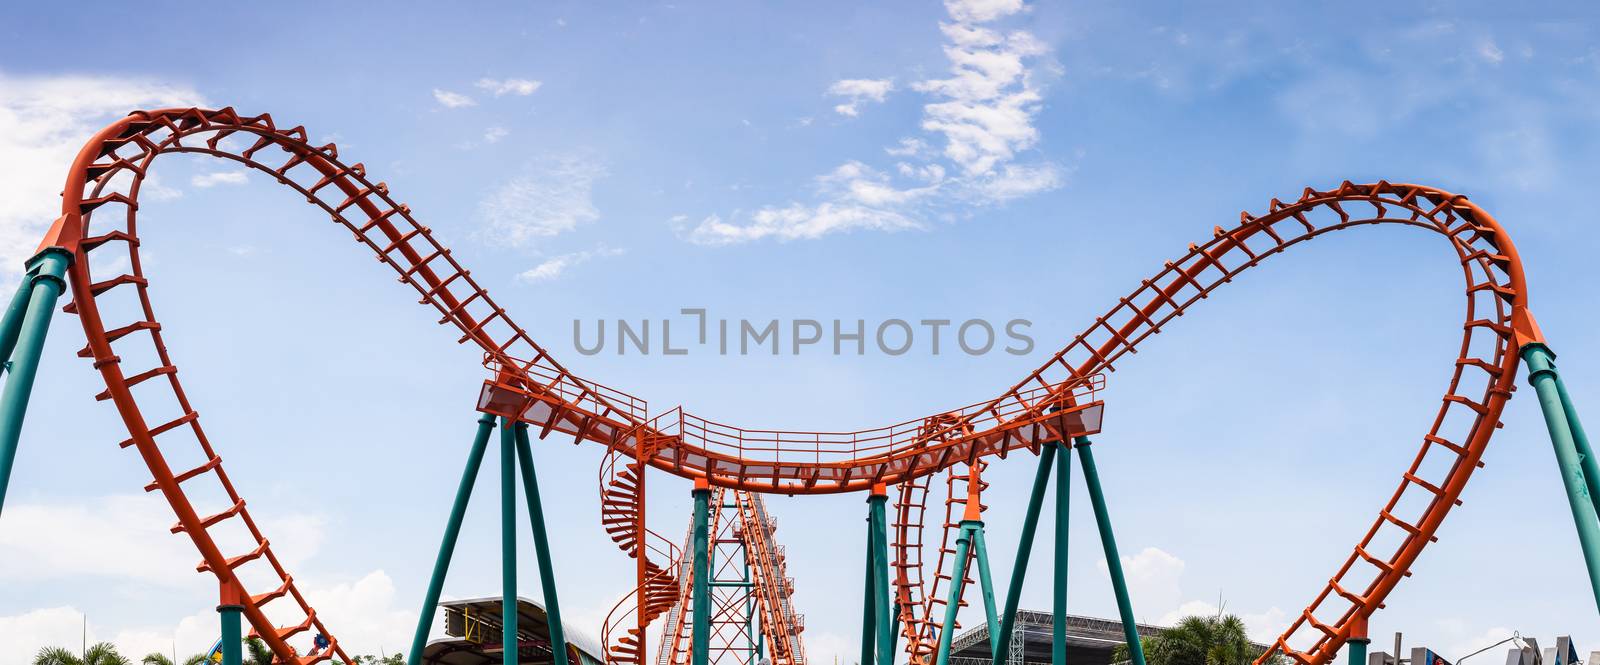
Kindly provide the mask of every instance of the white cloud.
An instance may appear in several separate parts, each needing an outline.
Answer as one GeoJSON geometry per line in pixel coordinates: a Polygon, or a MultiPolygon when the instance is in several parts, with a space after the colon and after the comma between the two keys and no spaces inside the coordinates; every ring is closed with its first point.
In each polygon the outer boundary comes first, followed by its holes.
{"type": "Polygon", "coordinates": [[[487,143],[496,143],[510,134],[509,130],[499,126],[491,126],[484,131],[483,140],[487,143]]]}
{"type": "Polygon", "coordinates": [[[1504,59],[1504,54],[1494,40],[1487,38],[1483,38],[1478,45],[1477,50],[1478,55],[1485,61],[1492,64],[1500,64],[1504,59]]]}
{"type": "MultiPolygon", "coordinates": [[[[1215,616],[1224,609],[1228,609],[1228,613],[1238,616],[1243,623],[1250,639],[1259,643],[1271,643],[1289,626],[1289,616],[1284,610],[1275,606],[1261,612],[1240,612],[1225,608],[1219,608],[1214,604],[1206,601],[1192,600],[1182,604],[1175,609],[1161,616],[1157,621],[1158,625],[1171,626],[1188,616],[1215,616]]],[[[1303,632],[1297,635],[1296,640],[1304,641],[1309,636],[1303,632]]],[[[1307,644],[1301,643],[1292,645],[1303,649],[1307,644]]]]}
{"type": "Polygon", "coordinates": [[[190,185],[199,188],[208,188],[218,185],[237,185],[244,184],[248,181],[247,172],[242,170],[215,172],[191,176],[190,185]]]}
{"type": "Polygon", "coordinates": [[[1016,152],[1036,144],[1038,133],[1032,122],[1041,98],[1025,62],[1048,52],[1045,46],[1029,33],[1022,31],[1004,33],[972,23],[959,22],[940,26],[949,42],[944,51],[951,64],[950,78],[922,81],[914,84],[914,89],[945,99],[925,106],[922,126],[925,130],[942,134],[946,142],[944,154],[970,174],[988,174],[997,164],[1011,160],[1016,152]]]}
{"type": "Polygon", "coordinates": [[[860,105],[866,102],[881,103],[894,88],[892,79],[847,79],[835,82],[828,90],[828,95],[847,98],[846,102],[837,105],[833,108],[839,114],[853,117],[858,115],[860,105]]]}
{"type": "MultiPolygon", "coordinates": [[[[0,154],[6,157],[0,161],[0,274],[16,274],[47,228],[60,213],[60,190],[70,164],[83,143],[100,127],[138,108],[205,106],[205,99],[190,87],[176,83],[125,76],[65,76],[25,77],[0,74],[0,154]]],[[[175,198],[177,190],[155,187],[147,181],[145,193],[161,198],[175,198]]]]}
{"type": "Polygon", "coordinates": [[[1139,599],[1141,608],[1177,608],[1181,601],[1181,579],[1186,566],[1183,560],[1156,547],[1146,547],[1134,556],[1122,556],[1124,572],[1130,588],[1130,595],[1139,599]]]}
{"type": "MultiPolygon", "coordinates": [[[[171,623],[116,627],[110,630],[92,620],[85,623],[84,613],[76,607],[64,606],[32,610],[16,616],[0,617],[0,663],[28,663],[41,648],[59,646],[74,648],[86,637],[89,644],[108,640],[134,661],[154,651],[170,655],[175,649],[180,660],[210,648],[217,638],[217,614],[209,608],[171,623]]],[[[393,580],[381,569],[356,579],[309,586],[300,581],[300,588],[326,625],[335,633],[349,654],[395,653],[407,647],[415,619],[415,608],[410,607],[410,599],[399,598],[393,580]]],[[[277,603],[267,606],[269,617],[283,622],[304,618],[279,612],[293,612],[291,604],[277,603]]],[[[442,636],[442,622],[435,622],[433,637],[442,636]]]]}
{"type": "Polygon", "coordinates": [[[0,617],[0,662],[15,663],[30,662],[39,649],[46,646],[56,646],[78,644],[82,634],[83,618],[81,613],[69,607],[42,608],[18,616],[0,617]]]}
{"type": "Polygon", "coordinates": [[[928,144],[923,139],[911,137],[901,138],[898,144],[884,149],[887,154],[892,156],[913,157],[920,157],[926,154],[929,148],[928,144]]]}
{"type": "Polygon", "coordinates": [[[965,22],[986,22],[1028,10],[1021,0],[946,0],[945,5],[947,11],[955,20],[965,22]]]}
{"type": "MultiPolygon", "coordinates": [[[[352,655],[402,652],[408,647],[417,616],[413,598],[399,598],[393,581],[384,570],[376,570],[353,581],[343,581],[323,586],[311,586],[304,592],[332,633],[337,635],[346,652],[352,655]]],[[[435,621],[433,635],[442,636],[442,621],[435,621]]]]}
{"type": "Polygon", "coordinates": [[[516,247],[526,247],[536,239],[550,237],[573,230],[578,226],[598,219],[599,213],[593,202],[591,192],[594,181],[606,175],[605,167],[591,161],[573,157],[550,158],[502,184],[480,202],[480,214],[485,223],[477,235],[484,241],[516,247]]]}
{"type": "Polygon", "coordinates": [[[140,189],[140,201],[168,201],[183,197],[183,192],[175,188],[165,186],[159,175],[152,171],[143,182],[140,189]]]}
{"type": "Polygon", "coordinates": [[[0,663],[28,663],[40,649],[47,647],[65,647],[75,651],[84,640],[90,645],[107,640],[115,645],[119,653],[136,662],[146,654],[157,652],[170,655],[175,648],[179,655],[179,660],[209,648],[216,639],[218,627],[216,611],[207,609],[182,619],[170,626],[124,627],[108,633],[103,625],[87,619],[81,610],[70,605],[32,610],[16,616],[0,617],[0,663]]]}
{"type": "Polygon", "coordinates": [[[192,571],[199,556],[185,537],[171,535],[167,529],[175,520],[168,505],[155,495],[116,495],[64,504],[42,503],[19,503],[7,506],[0,527],[0,559],[8,563],[0,569],[0,579],[48,580],[87,577],[131,579],[146,584],[183,588],[202,579],[192,571]],[[59,543],[76,541],[84,534],[95,534],[96,547],[59,547],[59,543]]]}
{"type": "MultiPolygon", "coordinates": [[[[945,3],[953,22],[942,24],[951,75],[947,78],[916,82],[912,88],[934,98],[924,106],[923,137],[904,137],[883,152],[898,159],[891,174],[853,159],[814,179],[815,200],[763,206],[748,214],[710,215],[681,233],[690,242],[721,246],[765,239],[791,240],[819,238],[834,233],[862,230],[895,231],[925,227],[919,219],[931,215],[948,218],[969,214],[980,206],[1003,203],[1063,186],[1068,170],[1054,162],[1014,163],[1019,152],[1037,144],[1039,134],[1033,123],[1041,97],[1030,66],[1049,50],[1027,31],[1004,32],[985,23],[1027,10],[1020,0],[970,0],[945,3]],[[944,140],[940,150],[929,140],[944,140]]],[[[895,88],[892,79],[845,79],[830,86],[829,95],[847,98],[834,111],[847,116],[857,115],[862,102],[881,102],[895,88]]]]}
{"type": "MultiPolygon", "coordinates": [[[[9,563],[0,569],[0,580],[25,578],[30,581],[62,579],[103,578],[178,589],[203,588],[206,576],[193,572],[200,556],[186,537],[172,535],[167,529],[176,521],[169,506],[156,493],[93,497],[66,503],[20,503],[8,505],[0,526],[0,559],[9,563]],[[95,534],[96,547],[59,548],[59,543],[81,540],[82,534],[95,534]]],[[[325,534],[325,519],[317,515],[289,513],[258,520],[280,559],[291,566],[317,553],[325,534]]],[[[224,550],[243,546],[224,533],[213,533],[224,550]]]]}
{"type": "Polygon", "coordinates": [[[1053,163],[1045,162],[1031,165],[1009,164],[974,181],[971,191],[976,200],[987,202],[1003,202],[1054,189],[1064,184],[1066,175],[1063,168],[1053,163]]]}
{"type": "Polygon", "coordinates": [[[493,96],[498,97],[508,94],[519,96],[529,96],[543,85],[540,81],[524,79],[509,79],[499,80],[487,78],[482,78],[475,83],[475,87],[490,92],[493,96]]]}
{"type": "MultiPolygon", "coordinates": [[[[19,503],[7,506],[0,527],[0,586],[17,582],[88,581],[111,594],[124,587],[128,592],[173,594],[198,597],[214,597],[215,583],[211,575],[194,572],[199,556],[188,539],[167,531],[174,519],[167,504],[155,493],[78,499],[68,503],[19,503]],[[93,534],[93,547],[61,547],[61,543],[81,542],[87,534],[93,534]]],[[[355,579],[318,580],[307,576],[297,577],[299,588],[345,644],[359,653],[400,650],[409,633],[415,609],[397,601],[394,583],[381,569],[355,579]]],[[[184,657],[210,646],[216,638],[216,613],[208,608],[191,616],[170,618],[173,622],[162,625],[163,617],[151,617],[136,625],[108,626],[87,623],[88,642],[112,641],[124,655],[138,657],[153,651],[170,652],[175,640],[178,653],[184,657]]],[[[64,606],[36,609],[0,619],[0,663],[27,662],[41,647],[78,645],[85,625],[81,609],[64,606]]],[[[326,520],[319,515],[288,513],[262,519],[261,528],[273,543],[273,551],[291,571],[302,569],[319,551],[328,532],[326,520]]],[[[277,616],[273,611],[291,610],[291,604],[268,605],[272,618],[299,621],[302,617],[277,616]]]]}
{"type": "Polygon", "coordinates": [[[435,88],[432,92],[433,97],[438,103],[447,108],[458,108],[475,106],[477,101],[463,94],[443,90],[435,88]]]}
{"type": "MultiPolygon", "coordinates": [[[[1158,617],[1155,621],[1156,625],[1171,626],[1187,616],[1209,616],[1218,614],[1220,610],[1214,603],[1200,600],[1183,600],[1182,577],[1188,565],[1180,558],[1156,547],[1147,547],[1134,555],[1121,557],[1131,596],[1138,599],[1139,611],[1158,617]]],[[[1259,642],[1271,642],[1288,626],[1288,614],[1275,606],[1260,612],[1246,612],[1228,608],[1229,612],[1239,616],[1252,640],[1259,642]]],[[[1102,561],[1098,566],[1103,573],[1108,570],[1102,561]]]]}
{"type": "Polygon", "coordinates": [[[754,214],[748,223],[739,224],[727,222],[715,215],[705,218],[688,236],[695,243],[715,245],[739,243],[771,237],[782,240],[815,239],[831,233],[863,229],[891,231],[920,228],[918,223],[895,212],[856,205],[827,203],[811,206],[794,203],[788,206],[763,208],[754,214]]]}
{"type": "Polygon", "coordinates": [[[533,268],[519,274],[518,279],[527,282],[540,282],[553,280],[559,277],[567,270],[595,258],[612,257],[624,254],[626,250],[602,247],[591,250],[587,250],[559,255],[544,261],[533,268]]]}

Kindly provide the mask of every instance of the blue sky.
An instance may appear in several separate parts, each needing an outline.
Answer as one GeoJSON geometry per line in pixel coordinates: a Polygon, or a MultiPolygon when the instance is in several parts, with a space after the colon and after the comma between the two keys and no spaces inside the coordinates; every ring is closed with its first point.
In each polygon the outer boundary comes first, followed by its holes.
{"type": "MultiPolygon", "coordinates": [[[[1351,181],[1414,181],[1468,194],[1506,224],[1527,262],[1532,303],[1581,408],[1600,403],[1600,350],[1589,266],[1600,242],[1584,199],[1596,177],[1600,68],[1594,11],[1580,4],[1435,3],[1314,8],[1276,4],[1056,3],[1016,7],[1006,3],[724,4],[275,5],[269,9],[211,8],[203,18],[140,7],[7,6],[0,16],[0,257],[16,266],[54,215],[62,173],[87,134],[131,108],[206,103],[302,124],[387,182],[537,338],[580,373],[650,400],[748,426],[838,430],[896,422],[989,397],[1019,378],[1188,244],[1277,198],[1351,181]],[[572,348],[573,320],[674,318],[686,306],[726,319],[1030,319],[1038,348],[1028,355],[583,356],[572,348]]],[[[1367,229],[1318,240],[1254,271],[1169,328],[1111,375],[1099,455],[1141,619],[1156,622],[1224,603],[1266,641],[1318,590],[1387,498],[1434,412],[1459,340],[1460,272],[1439,241],[1405,230],[1367,229]]],[[[142,207],[146,256],[170,347],[242,494],[335,630],[360,652],[395,651],[406,642],[473,425],[480,360],[321,215],[260,177],[196,158],[164,157],[142,207]]],[[[0,533],[0,662],[18,662],[43,643],[75,643],[86,612],[91,635],[135,650],[198,650],[215,638],[214,593],[162,505],[139,492],[147,479],[85,362],[75,319],[61,317],[50,339],[0,533]]],[[[1457,656],[1511,634],[1575,634],[1581,649],[1600,644],[1576,543],[1536,404],[1521,392],[1459,508],[1371,626],[1457,656]]],[[[858,629],[862,497],[774,498],[813,660],[850,662],[858,629]]],[[[627,585],[629,563],[600,529],[594,482],[599,450],[551,439],[537,448],[568,616],[592,632],[627,585]]],[[[498,589],[492,483],[480,486],[446,593],[461,598],[498,589]]],[[[992,467],[989,527],[998,567],[1008,572],[1033,463],[1015,458],[992,467]]],[[[1072,611],[1107,617],[1115,611],[1081,491],[1071,533],[1072,611]]],[[[688,516],[688,483],[661,475],[652,488],[656,531],[679,534],[688,516]]],[[[1048,608],[1048,569],[1037,564],[1023,606],[1048,608]]],[[[537,597],[535,565],[523,558],[524,593],[537,597]]]]}

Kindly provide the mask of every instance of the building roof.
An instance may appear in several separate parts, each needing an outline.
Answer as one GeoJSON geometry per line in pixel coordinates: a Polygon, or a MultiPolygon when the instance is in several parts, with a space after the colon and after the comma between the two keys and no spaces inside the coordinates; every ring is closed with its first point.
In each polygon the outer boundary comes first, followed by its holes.
{"type": "MultiPolygon", "coordinates": [[[[1080,665],[1103,665],[1111,662],[1112,650],[1126,642],[1122,623],[1116,620],[1074,615],[1066,615],[1066,643],[1068,651],[1068,661],[1080,665]]],[[[1015,632],[1023,647],[1014,662],[1034,663],[1051,661],[1049,654],[1053,637],[1054,613],[1032,610],[1018,610],[1015,632]]],[[[960,633],[953,638],[951,646],[952,663],[956,665],[974,665],[991,662],[987,623],[981,623],[976,627],[960,633]]],[[[1153,625],[1135,624],[1140,637],[1151,637],[1165,632],[1169,628],[1153,625]]],[[[1256,648],[1265,651],[1267,646],[1256,644],[1256,648]]]]}
{"type": "MultiPolygon", "coordinates": [[[[447,601],[439,604],[445,615],[445,631],[448,637],[430,642],[424,651],[423,662],[432,665],[488,665],[502,662],[501,649],[501,631],[503,624],[502,599],[496,596],[447,601]]],[[[523,649],[532,649],[549,656],[548,614],[542,603],[519,596],[517,630],[523,649]]],[[[603,663],[602,652],[595,638],[563,621],[564,636],[569,648],[569,655],[590,663],[603,663]]],[[[523,660],[529,662],[525,650],[523,660]]]]}

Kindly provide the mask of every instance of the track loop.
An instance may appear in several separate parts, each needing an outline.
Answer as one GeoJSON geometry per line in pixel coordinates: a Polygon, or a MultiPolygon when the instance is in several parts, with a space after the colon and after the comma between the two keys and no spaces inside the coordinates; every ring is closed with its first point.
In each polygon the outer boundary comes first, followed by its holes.
{"type": "MultiPolygon", "coordinates": [[[[674,410],[671,418],[651,420],[645,402],[571,374],[535,343],[382,183],[369,180],[363,165],[341,163],[335,145],[312,146],[303,128],[279,129],[270,117],[191,108],[135,113],[96,134],[77,157],[63,191],[63,211],[43,243],[73,251],[70,312],[80,315],[92,360],[129,432],[128,445],[138,451],[187,535],[225,591],[251,599],[244,611],[253,628],[284,659],[305,664],[345,655],[282,566],[239,497],[184,391],[151,303],[137,228],[139,190],[155,156],[168,152],[205,154],[238,162],[269,174],[330,215],[462,334],[458,340],[478,345],[495,377],[485,384],[478,408],[539,426],[541,437],[555,430],[612,447],[641,434],[652,441],[651,454],[636,458],[641,479],[645,464],[726,487],[800,493],[851,491],[879,483],[908,483],[912,495],[926,492],[919,479],[952,466],[1023,449],[1036,451],[1042,441],[1099,430],[1101,373],[1200,300],[1266,258],[1325,233],[1368,225],[1409,226],[1435,232],[1451,246],[1463,271],[1467,304],[1462,346],[1436,417],[1394,494],[1329,582],[1273,648],[1301,663],[1328,663],[1356,623],[1376,610],[1429,542],[1477,466],[1513,388],[1520,344],[1541,339],[1528,307],[1521,263],[1509,238],[1491,216],[1459,195],[1416,185],[1346,183],[1325,192],[1308,188],[1295,201],[1272,200],[1263,216],[1241,213],[1239,225],[1215,232],[1142,284],[1041,367],[993,400],[890,426],[857,432],[784,432],[734,427],[674,410]],[[327,635],[332,647],[303,655],[289,643],[327,635]],[[184,450],[193,461],[174,470],[167,460],[184,450]],[[249,597],[246,587],[278,590],[249,597]]],[[[900,574],[906,594],[916,586],[910,581],[913,544],[902,542],[900,574]]]]}
{"type": "MultiPolygon", "coordinates": [[[[1027,408],[1030,391],[1065,391],[1098,373],[1114,371],[1116,361],[1238,274],[1295,245],[1327,233],[1367,225],[1411,226],[1434,232],[1449,242],[1463,271],[1467,304],[1462,345],[1439,410],[1412,464],[1400,473],[1399,487],[1332,578],[1262,659],[1278,652],[1299,663],[1327,664],[1349,637],[1356,618],[1368,618],[1409,570],[1421,550],[1436,539],[1435,532],[1477,467],[1514,387],[1520,345],[1542,339],[1527,306],[1521,263],[1510,240],[1494,218],[1461,196],[1421,186],[1380,183],[1365,186],[1346,182],[1331,191],[1307,189],[1293,203],[1272,199],[1264,216],[1241,213],[1239,225],[1231,229],[1215,228],[1211,240],[1190,246],[1187,253],[1147,280],[1041,367],[995,401],[993,407],[1027,408]]],[[[903,572],[920,571],[921,525],[901,527],[895,551],[903,572]]],[[[926,486],[913,482],[902,485],[902,518],[913,521],[927,499],[926,486]]],[[[908,649],[925,649],[927,638],[908,634],[908,649]]],[[[903,614],[919,626],[928,620],[903,614]]],[[[908,580],[908,590],[928,583],[908,580]]]]}

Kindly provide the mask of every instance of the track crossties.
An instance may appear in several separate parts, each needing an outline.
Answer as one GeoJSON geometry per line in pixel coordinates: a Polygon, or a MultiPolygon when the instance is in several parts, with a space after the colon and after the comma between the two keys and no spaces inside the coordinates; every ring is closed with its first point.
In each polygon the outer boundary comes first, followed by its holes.
{"type": "MultiPolygon", "coordinates": [[[[1141,284],[1035,371],[990,401],[884,427],[856,432],[787,432],[730,426],[674,409],[652,417],[645,401],[574,375],[527,335],[444,246],[359,163],[344,163],[333,144],[312,146],[303,127],[281,127],[268,115],[191,108],[136,112],[98,132],[77,156],[64,187],[62,212],[43,243],[73,251],[68,312],[78,314],[88,340],[80,355],[92,360],[129,432],[122,446],[135,448],[152,474],[147,490],[162,492],[178,518],[172,530],[190,537],[202,557],[197,569],[215,575],[228,595],[246,599],[244,617],[280,657],[302,663],[347,658],[261,533],[189,402],[157,319],[140,258],[139,188],[160,153],[199,153],[239,163],[267,174],[330,216],[460,334],[459,342],[478,345],[492,375],[480,392],[479,409],[605,446],[630,460],[611,464],[602,497],[606,525],[620,546],[639,560],[641,580],[657,579],[666,597],[673,558],[647,553],[662,546],[644,528],[642,501],[632,511],[629,483],[642,483],[646,466],[728,488],[796,494],[855,491],[880,483],[911,483],[901,502],[927,500],[925,476],[1100,429],[1103,405],[1095,395],[1116,362],[1237,275],[1307,239],[1363,225],[1405,225],[1434,232],[1451,246],[1462,270],[1467,301],[1462,343],[1436,418],[1420,439],[1418,454],[1364,536],[1273,649],[1301,663],[1326,664],[1349,636],[1354,622],[1376,611],[1433,536],[1479,462],[1512,390],[1520,344],[1541,339],[1527,306],[1521,263],[1507,234],[1493,218],[1464,197],[1433,188],[1383,182],[1310,190],[1215,232],[1141,284]],[[327,635],[332,646],[314,653],[308,646],[315,634],[327,635]]],[[[898,506],[900,570],[910,571],[921,542],[921,506],[898,506]]],[[[927,641],[925,623],[910,615],[911,645],[927,641]]],[[[665,611],[654,591],[645,593],[643,614],[665,611]]]]}

